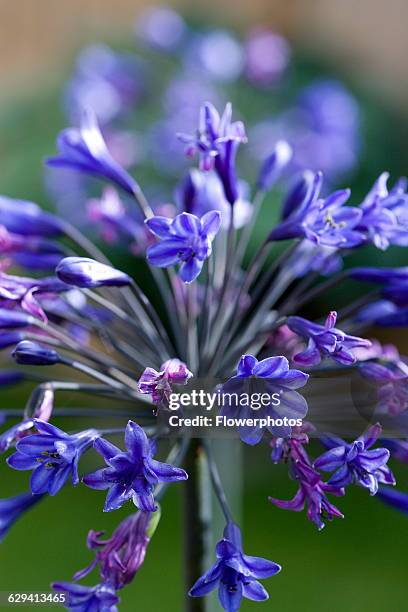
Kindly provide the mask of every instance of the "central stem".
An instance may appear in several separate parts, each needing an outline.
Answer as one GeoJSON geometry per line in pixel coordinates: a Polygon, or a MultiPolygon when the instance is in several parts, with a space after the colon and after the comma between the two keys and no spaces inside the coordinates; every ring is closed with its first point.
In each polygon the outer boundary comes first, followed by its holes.
{"type": "MultiPolygon", "coordinates": [[[[183,487],[184,533],[184,567],[186,587],[186,593],[192,587],[195,582],[209,567],[211,563],[211,547],[212,543],[211,530],[211,486],[207,462],[201,439],[191,439],[184,464],[189,477],[183,487]]],[[[192,598],[186,595],[185,612],[205,612],[207,608],[205,598],[192,598]]]]}

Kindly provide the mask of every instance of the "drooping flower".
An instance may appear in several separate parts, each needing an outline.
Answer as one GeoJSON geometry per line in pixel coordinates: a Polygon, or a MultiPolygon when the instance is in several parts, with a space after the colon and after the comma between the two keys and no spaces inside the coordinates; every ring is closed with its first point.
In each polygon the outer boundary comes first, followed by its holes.
{"type": "Polygon", "coordinates": [[[308,341],[307,349],[294,355],[292,360],[297,364],[305,366],[311,366],[319,364],[323,358],[330,358],[343,365],[350,365],[356,362],[356,358],[353,352],[354,348],[368,347],[372,344],[369,340],[349,335],[335,327],[337,316],[336,311],[331,311],[327,317],[324,325],[317,324],[301,317],[295,316],[290,316],[286,321],[286,325],[294,332],[308,341]]]}
{"type": "Polygon", "coordinates": [[[354,442],[350,444],[337,437],[325,436],[323,441],[328,450],[315,460],[314,465],[317,469],[329,472],[334,472],[327,483],[338,487],[344,487],[353,482],[357,483],[364,487],[369,489],[371,495],[376,495],[379,483],[395,485],[395,480],[390,468],[386,465],[390,456],[389,450],[385,448],[378,448],[369,450],[379,437],[382,429],[378,423],[367,429],[365,433],[354,442]]]}
{"type": "Polygon", "coordinates": [[[67,597],[64,607],[69,610],[74,610],[77,612],[88,612],[92,611],[99,612],[118,612],[117,604],[119,603],[119,599],[112,585],[108,583],[102,583],[92,587],[80,585],[75,583],[61,582],[56,582],[52,584],[52,588],[59,592],[65,593],[67,597]]]}
{"type": "Polygon", "coordinates": [[[0,499],[0,542],[1,542],[15,522],[28,510],[35,505],[42,499],[43,495],[34,495],[30,493],[24,493],[13,497],[4,499],[0,499]]]}
{"type": "Polygon", "coordinates": [[[146,368],[142,374],[138,382],[138,388],[141,393],[151,395],[152,399],[155,404],[159,404],[168,399],[169,395],[172,391],[172,384],[185,385],[193,375],[192,373],[182,361],[174,358],[166,361],[161,366],[159,372],[151,368],[146,368]]]}
{"type": "Polygon", "coordinates": [[[271,357],[258,361],[253,355],[243,355],[239,362],[236,375],[223,384],[220,390],[222,401],[221,415],[229,418],[242,419],[242,423],[237,428],[242,441],[252,445],[256,444],[262,439],[265,429],[278,436],[289,435],[295,422],[291,425],[290,421],[296,421],[303,418],[307,412],[307,403],[304,397],[295,390],[302,387],[307,383],[308,375],[296,369],[290,369],[288,360],[282,356],[271,357]],[[269,395],[269,400],[254,409],[245,398],[254,396],[255,392],[259,398],[263,394],[269,395]],[[259,419],[269,418],[281,421],[281,423],[264,427],[259,423],[259,419]],[[247,421],[256,417],[257,421],[252,424],[247,421]]]}
{"type": "Polygon", "coordinates": [[[165,217],[155,216],[145,221],[146,225],[152,233],[160,239],[158,243],[148,248],[146,257],[151,265],[159,267],[169,267],[176,264],[180,264],[179,273],[181,279],[187,283],[191,283],[200,273],[205,260],[212,254],[212,242],[220,227],[221,215],[217,210],[204,214],[200,219],[194,215],[187,213],[182,213],[171,220],[165,217]]]}
{"type": "Polygon", "coordinates": [[[268,578],[280,572],[281,566],[274,562],[266,559],[246,555],[243,551],[241,533],[237,525],[230,522],[225,526],[223,539],[219,541],[216,547],[217,562],[193,585],[188,594],[193,597],[203,597],[218,587],[218,597],[222,608],[228,612],[235,612],[240,609],[242,597],[255,601],[266,601],[269,597],[268,593],[258,580],[268,578]]]}
{"type": "Polygon", "coordinates": [[[110,266],[85,257],[68,257],[61,260],[56,269],[57,276],[63,281],[69,285],[85,288],[94,288],[104,286],[112,286],[119,287],[131,284],[131,278],[126,274],[110,266]]]}
{"type": "Polygon", "coordinates": [[[83,481],[87,486],[97,489],[109,489],[105,504],[104,511],[111,511],[119,508],[130,499],[141,510],[147,512],[153,512],[157,510],[153,494],[154,486],[161,482],[175,482],[188,479],[186,472],[182,469],[153,459],[155,452],[155,443],[149,440],[141,427],[129,420],[125,432],[125,442],[127,451],[123,451],[103,438],[95,439],[94,448],[102,455],[108,466],[84,477],[83,481]]]}
{"type": "Polygon", "coordinates": [[[78,463],[81,456],[92,444],[98,435],[97,431],[92,429],[86,430],[74,435],[70,435],[47,422],[35,418],[34,422],[38,433],[24,437],[16,444],[16,452],[7,459],[7,463],[15,470],[32,470],[30,484],[33,494],[47,493],[55,496],[71,476],[73,485],[79,484],[78,463]]]}
{"type": "Polygon", "coordinates": [[[132,580],[143,563],[148,545],[160,519],[160,512],[153,513],[140,511],[125,518],[115,530],[110,538],[103,539],[104,532],[96,532],[92,530],[88,533],[87,544],[89,549],[95,551],[95,558],[89,566],[75,574],[74,580],[80,580],[91,572],[97,566],[103,581],[113,585],[116,590],[121,589],[132,580]]]}
{"type": "Polygon", "coordinates": [[[340,496],[344,495],[344,489],[338,486],[323,482],[320,475],[313,467],[306,451],[303,446],[303,440],[291,440],[290,447],[290,471],[291,475],[299,484],[299,488],[292,500],[287,501],[269,497],[269,501],[278,508],[301,512],[307,504],[307,516],[309,520],[315,523],[319,530],[323,529],[325,525],[324,520],[332,520],[336,517],[343,518],[343,515],[338,508],[331,503],[327,497],[328,493],[336,496],[340,496]]]}
{"type": "Polygon", "coordinates": [[[344,206],[350,196],[350,190],[338,190],[325,198],[319,197],[322,184],[322,177],[320,173],[316,173],[313,181],[302,203],[296,208],[278,225],[272,231],[269,236],[269,241],[284,240],[295,238],[305,238],[316,244],[340,248],[352,248],[362,243],[364,237],[355,229],[362,215],[361,209],[350,206],[344,206]]]}
{"type": "Polygon", "coordinates": [[[48,159],[47,164],[53,167],[66,168],[110,181],[117,185],[130,194],[134,194],[138,189],[137,183],[111,156],[98,126],[94,112],[89,108],[83,112],[80,128],[70,128],[61,132],[57,142],[59,150],[59,155],[48,159]]]}

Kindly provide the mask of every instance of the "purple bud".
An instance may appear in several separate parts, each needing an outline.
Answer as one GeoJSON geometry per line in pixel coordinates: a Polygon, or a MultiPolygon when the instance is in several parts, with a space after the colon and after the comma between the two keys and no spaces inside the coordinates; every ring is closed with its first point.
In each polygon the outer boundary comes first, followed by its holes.
{"type": "Polygon", "coordinates": [[[16,347],[12,354],[13,357],[18,364],[25,365],[53,365],[61,361],[60,355],[54,350],[34,342],[25,340],[20,342],[16,347]]]}
{"type": "Polygon", "coordinates": [[[63,234],[62,223],[57,217],[45,212],[36,203],[0,196],[0,213],[1,223],[11,232],[28,236],[42,236],[53,237],[63,234]]]}
{"type": "Polygon", "coordinates": [[[31,316],[23,312],[1,308],[0,309],[0,329],[20,328],[28,326],[32,324],[34,320],[31,316]]]}
{"type": "Polygon", "coordinates": [[[396,281],[408,281],[408,266],[406,267],[393,268],[387,267],[382,268],[362,267],[354,268],[350,270],[350,277],[357,280],[381,284],[385,284],[396,281]]]}
{"type": "Polygon", "coordinates": [[[131,278],[126,274],[114,268],[91,259],[82,257],[68,257],[61,260],[56,269],[57,276],[63,281],[68,284],[83,288],[94,288],[104,286],[115,286],[119,287],[131,284],[131,278]]]}
{"type": "Polygon", "coordinates": [[[258,179],[258,189],[265,191],[269,190],[276,182],[284,169],[291,160],[293,152],[291,146],[285,141],[281,140],[276,143],[274,150],[270,156],[266,158],[261,168],[258,179]]]}

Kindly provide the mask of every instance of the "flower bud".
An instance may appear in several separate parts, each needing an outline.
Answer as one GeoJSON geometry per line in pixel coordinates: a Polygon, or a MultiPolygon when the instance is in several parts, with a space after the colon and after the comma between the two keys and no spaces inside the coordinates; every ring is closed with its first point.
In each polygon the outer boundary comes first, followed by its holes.
{"type": "Polygon", "coordinates": [[[45,212],[36,204],[32,202],[14,199],[2,196],[0,196],[0,216],[2,225],[6,227],[8,231],[26,236],[37,236],[52,237],[61,235],[63,232],[62,227],[62,223],[57,217],[45,212]]]}
{"type": "Polygon", "coordinates": [[[61,361],[60,355],[54,350],[34,342],[26,340],[18,343],[12,354],[12,355],[16,362],[22,365],[53,365],[61,361]]]}
{"type": "Polygon", "coordinates": [[[108,265],[100,263],[89,258],[79,257],[67,257],[60,261],[56,269],[57,276],[63,281],[68,284],[83,288],[94,288],[104,286],[123,286],[131,284],[131,278],[126,274],[108,265]]]}

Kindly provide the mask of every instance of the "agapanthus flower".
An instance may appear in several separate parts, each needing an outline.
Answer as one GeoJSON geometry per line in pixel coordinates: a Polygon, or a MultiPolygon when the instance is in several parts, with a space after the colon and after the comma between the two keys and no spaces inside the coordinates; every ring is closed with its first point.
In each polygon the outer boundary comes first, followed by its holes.
{"type": "Polygon", "coordinates": [[[152,368],[146,368],[142,374],[138,382],[139,391],[144,394],[151,395],[154,404],[160,404],[167,399],[172,391],[172,385],[185,385],[193,375],[192,373],[182,361],[173,358],[163,363],[160,367],[160,371],[157,371],[152,368]]]}
{"type": "Polygon", "coordinates": [[[75,574],[74,579],[80,580],[90,573],[95,567],[99,568],[100,575],[104,582],[114,585],[116,590],[121,589],[132,580],[144,561],[148,545],[160,518],[160,512],[153,513],[140,511],[125,518],[115,530],[111,537],[107,539],[103,539],[104,532],[96,532],[92,530],[88,533],[87,544],[89,549],[95,551],[95,558],[89,566],[75,574]]]}
{"type": "Polygon", "coordinates": [[[200,160],[200,169],[206,171],[215,169],[223,185],[226,199],[233,206],[238,196],[235,166],[235,159],[239,144],[247,141],[243,123],[239,121],[232,122],[232,107],[228,103],[221,117],[212,103],[206,103],[200,110],[199,126],[196,135],[192,136],[184,134],[179,135],[180,140],[186,144],[186,155],[192,156],[198,153],[200,160]]]}
{"type": "Polygon", "coordinates": [[[357,229],[364,233],[367,241],[371,242],[378,248],[384,250],[388,248],[390,244],[407,244],[408,238],[408,224],[405,218],[405,224],[399,222],[398,211],[402,204],[406,205],[408,201],[408,196],[403,188],[398,185],[389,192],[387,186],[389,174],[384,171],[374,184],[372,188],[364,199],[360,207],[363,213],[357,229]]]}
{"type": "Polygon", "coordinates": [[[355,229],[362,216],[361,209],[350,206],[344,206],[350,196],[350,190],[339,190],[324,198],[320,197],[322,179],[321,175],[317,173],[302,203],[289,214],[286,219],[273,229],[269,236],[269,240],[286,240],[292,238],[305,238],[316,244],[334,247],[349,248],[355,247],[362,243],[364,237],[355,229]]]}
{"type": "Polygon", "coordinates": [[[290,434],[292,425],[289,422],[304,418],[307,412],[307,403],[304,397],[296,390],[307,384],[308,375],[296,369],[290,369],[288,360],[284,356],[271,357],[258,361],[253,355],[243,355],[238,363],[237,374],[221,386],[220,392],[225,398],[221,410],[223,416],[242,419],[242,424],[237,427],[241,440],[248,444],[256,444],[262,439],[264,431],[268,430],[273,434],[283,436],[290,434]],[[252,408],[245,399],[246,394],[251,395],[269,394],[269,402],[256,409],[252,408]],[[270,417],[270,418],[282,421],[279,425],[261,426],[258,420],[256,424],[246,421],[255,418],[260,419],[270,417]]]}
{"type": "Polygon", "coordinates": [[[61,582],[56,582],[51,585],[57,591],[66,594],[67,598],[65,607],[69,610],[74,610],[80,612],[85,612],[93,610],[103,612],[117,612],[119,600],[114,588],[110,583],[102,583],[92,587],[80,585],[75,583],[61,582]]]}
{"type": "Polygon", "coordinates": [[[324,482],[318,472],[313,467],[307,454],[302,445],[301,441],[292,441],[290,448],[291,475],[299,484],[299,488],[292,500],[286,501],[269,496],[269,501],[278,508],[301,512],[307,504],[307,516],[309,520],[315,523],[319,530],[323,529],[325,526],[324,520],[332,520],[336,517],[343,518],[343,515],[338,508],[329,501],[327,494],[338,496],[344,495],[344,488],[324,482]]]}
{"type": "Polygon", "coordinates": [[[222,608],[228,612],[235,612],[240,608],[243,597],[254,601],[265,601],[270,597],[259,580],[268,578],[280,572],[281,566],[274,562],[266,559],[246,555],[243,551],[241,533],[237,525],[229,522],[224,529],[223,539],[219,541],[216,547],[217,562],[193,585],[188,594],[193,597],[203,597],[218,587],[218,597],[222,608]]]}
{"type": "Polygon", "coordinates": [[[76,434],[70,435],[49,423],[35,419],[35,425],[38,432],[23,438],[16,444],[16,452],[7,458],[7,463],[15,470],[32,470],[30,485],[33,494],[47,493],[55,496],[71,476],[74,486],[79,483],[78,463],[81,456],[92,444],[98,434],[96,430],[86,430],[76,434]]]}
{"type": "Polygon", "coordinates": [[[212,211],[199,218],[189,213],[182,213],[171,220],[165,217],[155,216],[146,220],[146,224],[149,229],[160,241],[147,249],[147,259],[153,266],[162,267],[169,267],[176,264],[180,264],[179,275],[184,282],[191,283],[200,273],[205,260],[212,254],[212,242],[220,227],[221,217],[219,211],[212,211]]]}
{"type": "Polygon", "coordinates": [[[319,364],[323,358],[330,358],[339,363],[345,365],[349,365],[356,362],[356,358],[353,352],[353,348],[368,347],[371,345],[371,341],[365,339],[349,335],[335,327],[337,318],[337,312],[331,311],[327,317],[324,325],[317,324],[301,317],[293,316],[287,318],[286,325],[293,331],[308,341],[307,348],[303,351],[294,355],[292,360],[297,364],[305,366],[311,366],[319,364]]]}
{"type": "Polygon", "coordinates": [[[357,483],[369,490],[371,495],[376,495],[378,488],[378,484],[395,484],[395,480],[391,471],[387,465],[390,455],[389,449],[383,448],[370,449],[381,434],[382,428],[377,424],[368,428],[364,434],[350,444],[339,438],[328,436],[324,436],[324,445],[330,449],[315,460],[314,465],[317,469],[329,472],[334,472],[328,481],[328,484],[340,487],[344,487],[353,482],[357,483]]]}
{"type": "Polygon", "coordinates": [[[38,503],[43,497],[43,495],[34,495],[30,493],[24,493],[16,496],[4,499],[0,499],[0,542],[1,542],[15,522],[28,510],[38,503]]]}
{"type": "Polygon", "coordinates": [[[136,182],[113,158],[109,152],[98,125],[94,112],[87,108],[83,113],[80,128],[70,128],[62,131],[58,139],[59,155],[48,159],[47,164],[53,167],[66,168],[110,181],[117,185],[127,192],[133,195],[138,188],[136,182]]]}
{"type": "Polygon", "coordinates": [[[95,439],[94,448],[102,455],[108,466],[84,477],[83,481],[87,486],[97,489],[109,489],[105,504],[104,511],[110,511],[118,509],[126,502],[131,499],[140,510],[147,512],[153,512],[158,509],[154,499],[154,486],[161,482],[175,482],[187,479],[187,473],[182,469],[153,459],[155,452],[155,443],[149,440],[142,428],[133,422],[129,420],[125,433],[125,442],[127,451],[123,451],[103,438],[95,439]]]}

